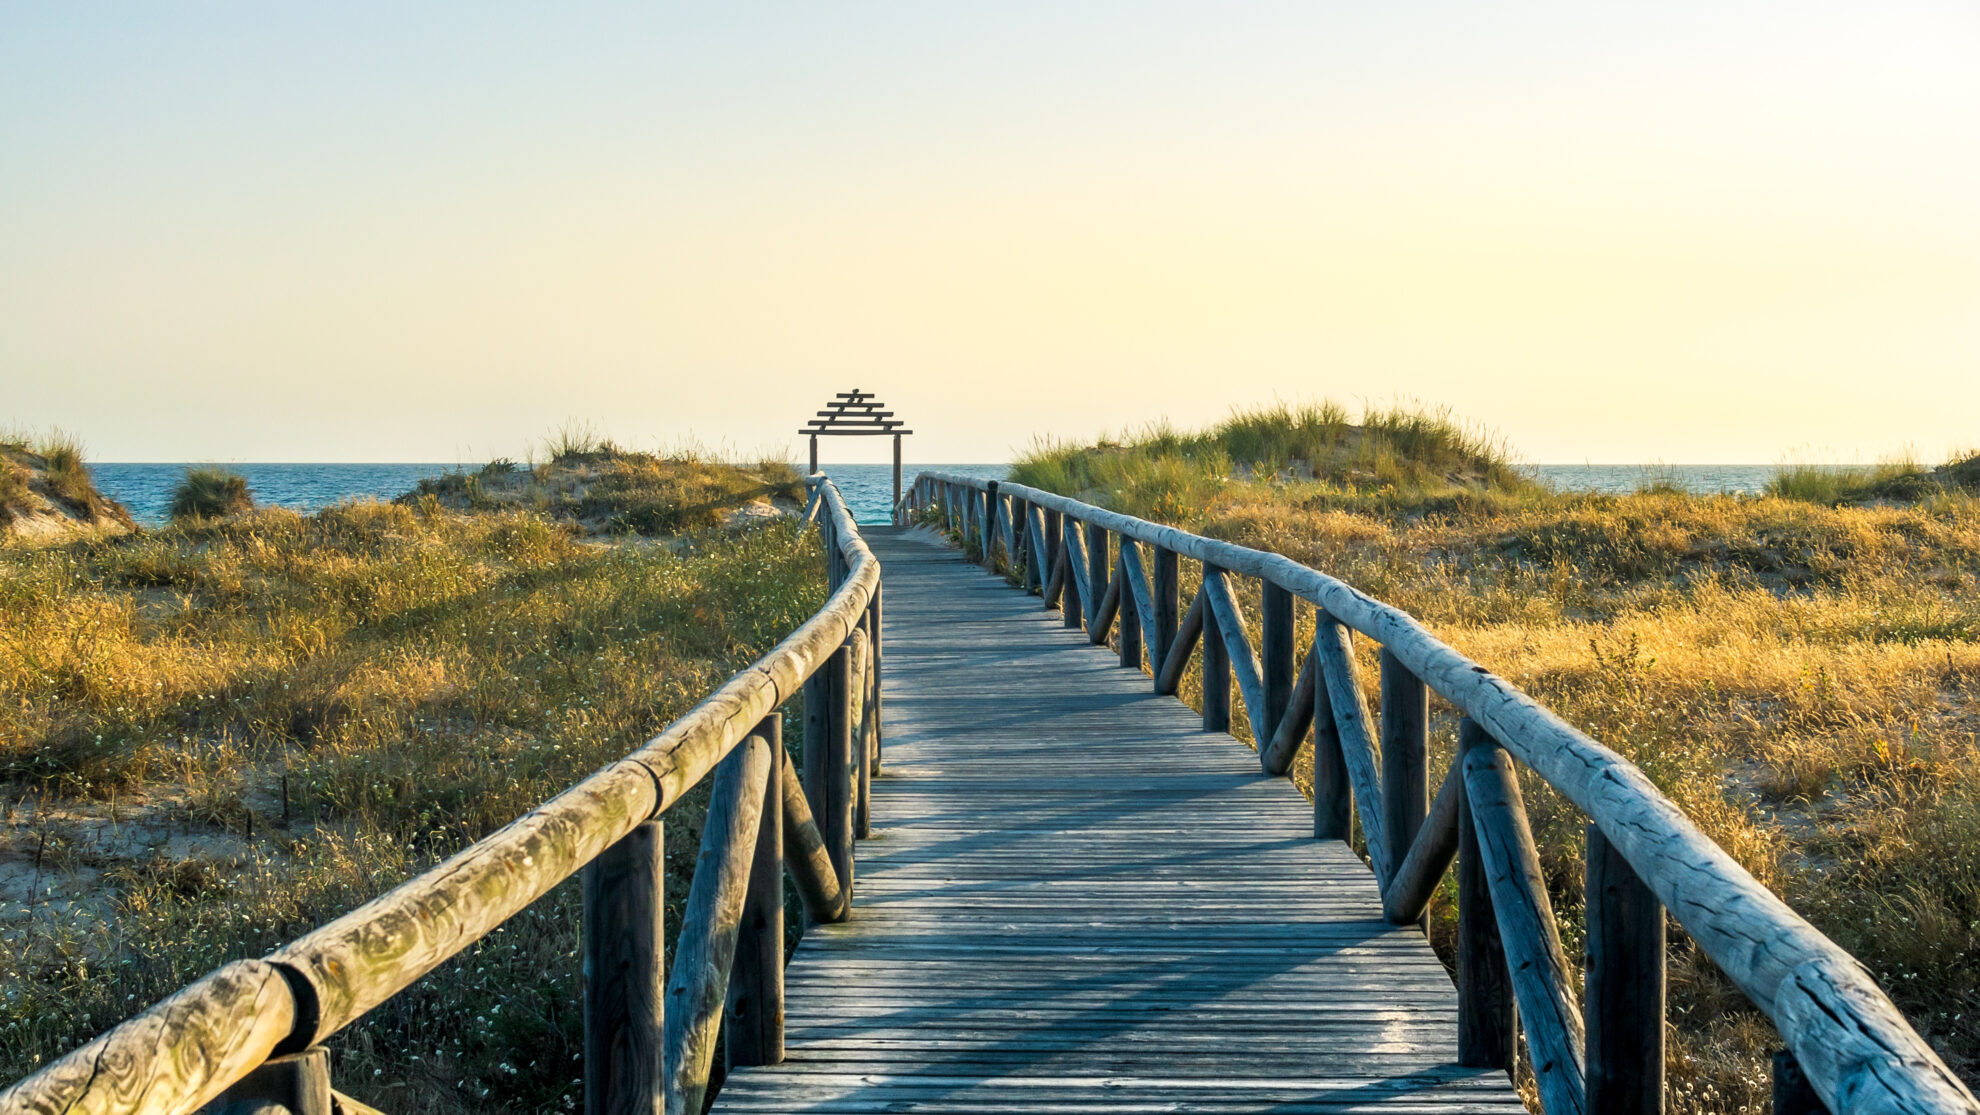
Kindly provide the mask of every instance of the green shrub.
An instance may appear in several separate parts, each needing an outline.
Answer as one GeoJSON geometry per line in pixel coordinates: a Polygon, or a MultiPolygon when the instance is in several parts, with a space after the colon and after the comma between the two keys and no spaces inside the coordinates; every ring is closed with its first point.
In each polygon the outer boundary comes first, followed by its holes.
{"type": "Polygon", "coordinates": [[[244,477],[225,470],[213,468],[194,468],[188,470],[173,496],[169,509],[169,516],[176,521],[220,518],[252,510],[254,505],[244,477]]]}

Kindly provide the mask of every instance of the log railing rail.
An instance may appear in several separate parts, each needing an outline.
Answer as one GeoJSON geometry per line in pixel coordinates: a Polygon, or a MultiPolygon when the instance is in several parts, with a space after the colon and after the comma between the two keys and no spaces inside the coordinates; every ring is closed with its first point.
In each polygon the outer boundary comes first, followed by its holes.
{"type": "Polygon", "coordinates": [[[855,816],[865,816],[863,789],[879,757],[880,569],[835,486],[820,473],[808,481],[826,553],[830,595],[822,608],[771,650],[635,751],[428,871],[262,958],[229,963],[0,1092],[0,1115],[222,1112],[309,1115],[373,1110],[332,1090],[325,1040],[487,934],[569,877],[582,872],[583,1072],[587,1113],[700,1115],[719,1031],[725,1032],[729,1065],[775,1064],[783,1058],[783,876],[787,870],[811,920],[842,921],[850,910],[855,816]],[[712,773],[711,797],[670,978],[662,962],[663,816],[687,791],[712,773]],[[781,707],[802,696],[805,726],[803,775],[784,760],[781,707]]]}
{"type": "Polygon", "coordinates": [[[1345,840],[1357,815],[1389,922],[1418,922],[1447,869],[1458,870],[1458,1057],[1464,1066],[1509,1068],[1522,1035],[1538,1092],[1548,1113],[1663,1111],[1666,910],[1776,1027],[1788,1049],[1776,1059],[1776,1110],[1812,1111],[1806,1085],[1831,1112],[1980,1112],[1980,1103],[1912,1028],[1867,971],[1719,848],[1635,766],[1442,641],[1411,616],[1291,558],[1193,534],[1020,484],[924,471],[894,509],[897,523],[933,513],[987,569],[1003,572],[1101,645],[1117,622],[1122,665],[1141,669],[1144,648],[1156,692],[1174,695],[1199,645],[1204,728],[1228,731],[1233,680],[1268,775],[1285,775],[1311,729],[1314,749],[1314,835],[1345,840]],[[1578,1004],[1519,790],[1517,760],[1589,817],[1586,982],[1578,1004]],[[1437,784],[1427,779],[1428,696],[1433,692],[1459,712],[1459,749],[1452,770],[1437,784]],[[1380,644],[1379,718],[1372,716],[1354,667],[1352,636],[1380,644]],[[1231,579],[1241,575],[1262,581],[1261,647],[1254,651],[1231,579]],[[1317,635],[1301,662],[1293,642],[1293,600],[1314,605],[1317,635]],[[1179,596],[1178,557],[1201,563],[1200,589],[1184,611],[1179,596]]]}

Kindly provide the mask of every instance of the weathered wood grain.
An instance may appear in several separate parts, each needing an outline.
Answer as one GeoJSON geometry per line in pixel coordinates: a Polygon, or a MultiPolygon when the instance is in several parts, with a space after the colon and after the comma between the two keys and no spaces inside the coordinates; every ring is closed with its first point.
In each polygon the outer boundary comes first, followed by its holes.
{"type": "Polygon", "coordinates": [[[273,965],[260,961],[237,961],[219,968],[0,1093],[0,1113],[7,1115],[109,1115],[127,1112],[155,1112],[178,1115],[196,1111],[266,1059],[291,1037],[297,1017],[289,985],[273,965]]]}
{"type": "Polygon", "coordinates": [[[1470,750],[1491,745],[1490,737],[1473,720],[1460,719],[1458,756],[1453,765],[1456,821],[1458,830],[1457,885],[1459,910],[1457,947],[1458,1021],[1457,1050],[1460,1065],[1512,1071],[1518,1043],[1516,1001],[1493,907],[1487,868],[1483,861],[1463,779],[1463,756],[1470,750]]]}

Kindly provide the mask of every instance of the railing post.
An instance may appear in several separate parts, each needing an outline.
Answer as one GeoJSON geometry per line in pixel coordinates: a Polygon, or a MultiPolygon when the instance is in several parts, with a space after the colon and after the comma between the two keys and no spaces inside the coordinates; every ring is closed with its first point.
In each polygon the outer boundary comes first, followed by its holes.
{"type": "Polygon", "coordinates": [[[839,646],[804,685],[805,733],[803,751],[803,782],[812,811],[843,893],[852,894],[853,798],[850,698],[850,643],[839,646]]]}
{"type": "Polygon", "coordinates": [[[335,1111],[330,1076],[329,1051],[321,1046],[313,1046],[298,1053],[270,1058],[200,1109],[201,1115],[256,1115],[273,1110],[286,1112],[290,1115],[332,1115],[335,1111]]]}
{"type": "Polygon", "coordinates": [[[1062,532],[1058,542],[1059,551],[1059,561],[1065,564],[1066,570],[1061,598],[1061,607],[1064,626],[1073,629],[1082,629],[1084,605],[1073,570],[1074,550],[1069,541],[1080,528],[1080,522],[1070,515],[1063,515],[1062,520],[1062,532]]]}
{"type": "Polygon", "coordinates": [[[1133,590],[1127,570],[1127,549],[1136,543],[1123,535],[1118,542],[1120,551],[1115,563],[1115,575],[1120,586],[1118,611],[1119,649],[1120,666],[1139,670],[1142,664],[1143,632],[1138,600],[1133,590]]]}
{"type": "Polygon", "coordinates": [[[1586,971],[1583,1006],[1586,1035],[1586,1078],[1587,1111],[1624,1115],[1660,1115],[1664,1110],[1666,967],[1665,909],[1596,824],[1588,825],[1586,847],[1586,971]]]}
{"type": "Polygon", "coordinates": [[[871,724],[870,743],[870,773],[876,778],[882,773],[884,728],[882,689],[883,637],[883,582],[876,582],[869,605],[869,635],[873,658],[871,689],[869,696],[871,724]]]}
{"type": "Polygon", "coordinates": [[[755,729],[769,744],[770,766],[731,973],[723,1023],[726,1064],[729,1068],[777,1064],[783,1060],[784,997],[783,974],[784,935],[782,765],[788,761],[782,740],[782,710],[772,712],[755,729]]]}
{"type": "MultiPolygon", "coordinates": [[[[1061,512],[1043,507],[1042,512],[1043,536],[1041,541],[1046,551],[1040,556],[1042,576],[1047,590],[1055,577],[1064,577],[1059,567],[1064,555],[1061,512]]],[[[1049,591],[1041,590],[1046,608],[1051,608],[1056,600],[1049,591]]],[[[1063,580],[1061,580],[1060,597],[1064,596],[1063,580]]]]}
{"type": "Polygon", "coordinates": [[[1112,565],[1109,559],[1109,532],[1097,523],[1085,523],[1088,579],[1092,599],[1088,602],[1092,613],[1086,617],[1089,633],[1096,631],[1101,619],[1101,600],[1105,593],[1112,565]]]}
{"type": "Polygon", "coordinates": [[[1151,575],[1151,591],[1156,645],[1151,649],[1150,658],[1154,664],[1158,691],[1160,687],[1159,678],[1161,664],[1166,661],[1178,635],[1180,619],[1180,589],[1177,552],[1155,544],[1151,549],[1152,564],[1151,575]]]}
{"type": "Polygon", "coordinates": [[[1384,647],[1379,655],[1380,677],[1383,826],[1391,870],[1399,867],[1407,855],[1428,812],[1427,757],[1428,712],[1427,687],[1384,647]]]}
{"type": "Polygon", "coordinates": [[[983,507],[981,533],[981,544],[983,555],[983,565],[986,570],[995,571],[994,549],[998,533],[997,521],[1001,503],[998,498],[998,481],[988,481],[983,496],[983,507]]]}
{"type": "MultiPolygon", "coordinates": [[[[1316,648],[1313,653],[1316,660],[1314,673],[1313,750],[1314,833],[1316,839],[1351,840],[1353,820],[1353,793],[1328,684],[1327,671],[1316,648]]],[[[1316,614],[1315,642],[1328,634],[1329,616],[1322,612],[1316,614]]]]}
{"type": "Polygon", "coordinates": [[[658,820],[642,823],[582,869],[582,954],[585,1109],[589,1115],[661,1115],[665,1108],[663,1071],[665,962],[662,953],[664,914],[664,829],[658,820]]]}
{"type": "Polygon", "coordinates": [[[1294,648],[1294,599],[1291,592],[1269,581],[1263,581],[1261,619],[1261,666],[1265,725],[1253,725],[1253,734],[1262,755],[1267,744],[1275,735],[1291,701],[1294,682],[1298,669],[1294,648]]]}
{"type": "MultiPolygon", "coordinates": [[[[1204,631],[1200,642],[1202,678],[1201,716],[1203,729],[1210,732],[1229,732],[1231,724],[1230,711],[1232,672],[1228,649],[1205,606],[1204,631]]],[[[1203,567],[1203,577],[1207,580],[1218,570],[1207,564],[1203,567]]]]}
{"type": "MultiPolygon", "coordinates": [[[[1475,825],[1462,775],[1458,782],[1459,849],[1457,858],[1458,922],[1457,956],[1458,1016],[1458,1064],[1467,1067],[1512,1070],[1516,1048],[1517,1011],[1475,825]]],[[[1458,764],[1472,748],[1492,745],[1490,738],[1472,719],[1460,720],[1458,764]]]]}

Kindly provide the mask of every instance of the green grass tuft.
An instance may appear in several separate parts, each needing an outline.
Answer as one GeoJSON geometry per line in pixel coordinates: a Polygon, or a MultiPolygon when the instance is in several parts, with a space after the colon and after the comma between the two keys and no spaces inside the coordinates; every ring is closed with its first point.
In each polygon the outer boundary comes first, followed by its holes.
{"type": "Polygon", "coordinates": [[[175,521],[191,521],[222,518],[251,511],[254,506],[245,478],[233,472],[216,468],[190,468],[175,491],[169,507],[169,515],[175,521]]]}

